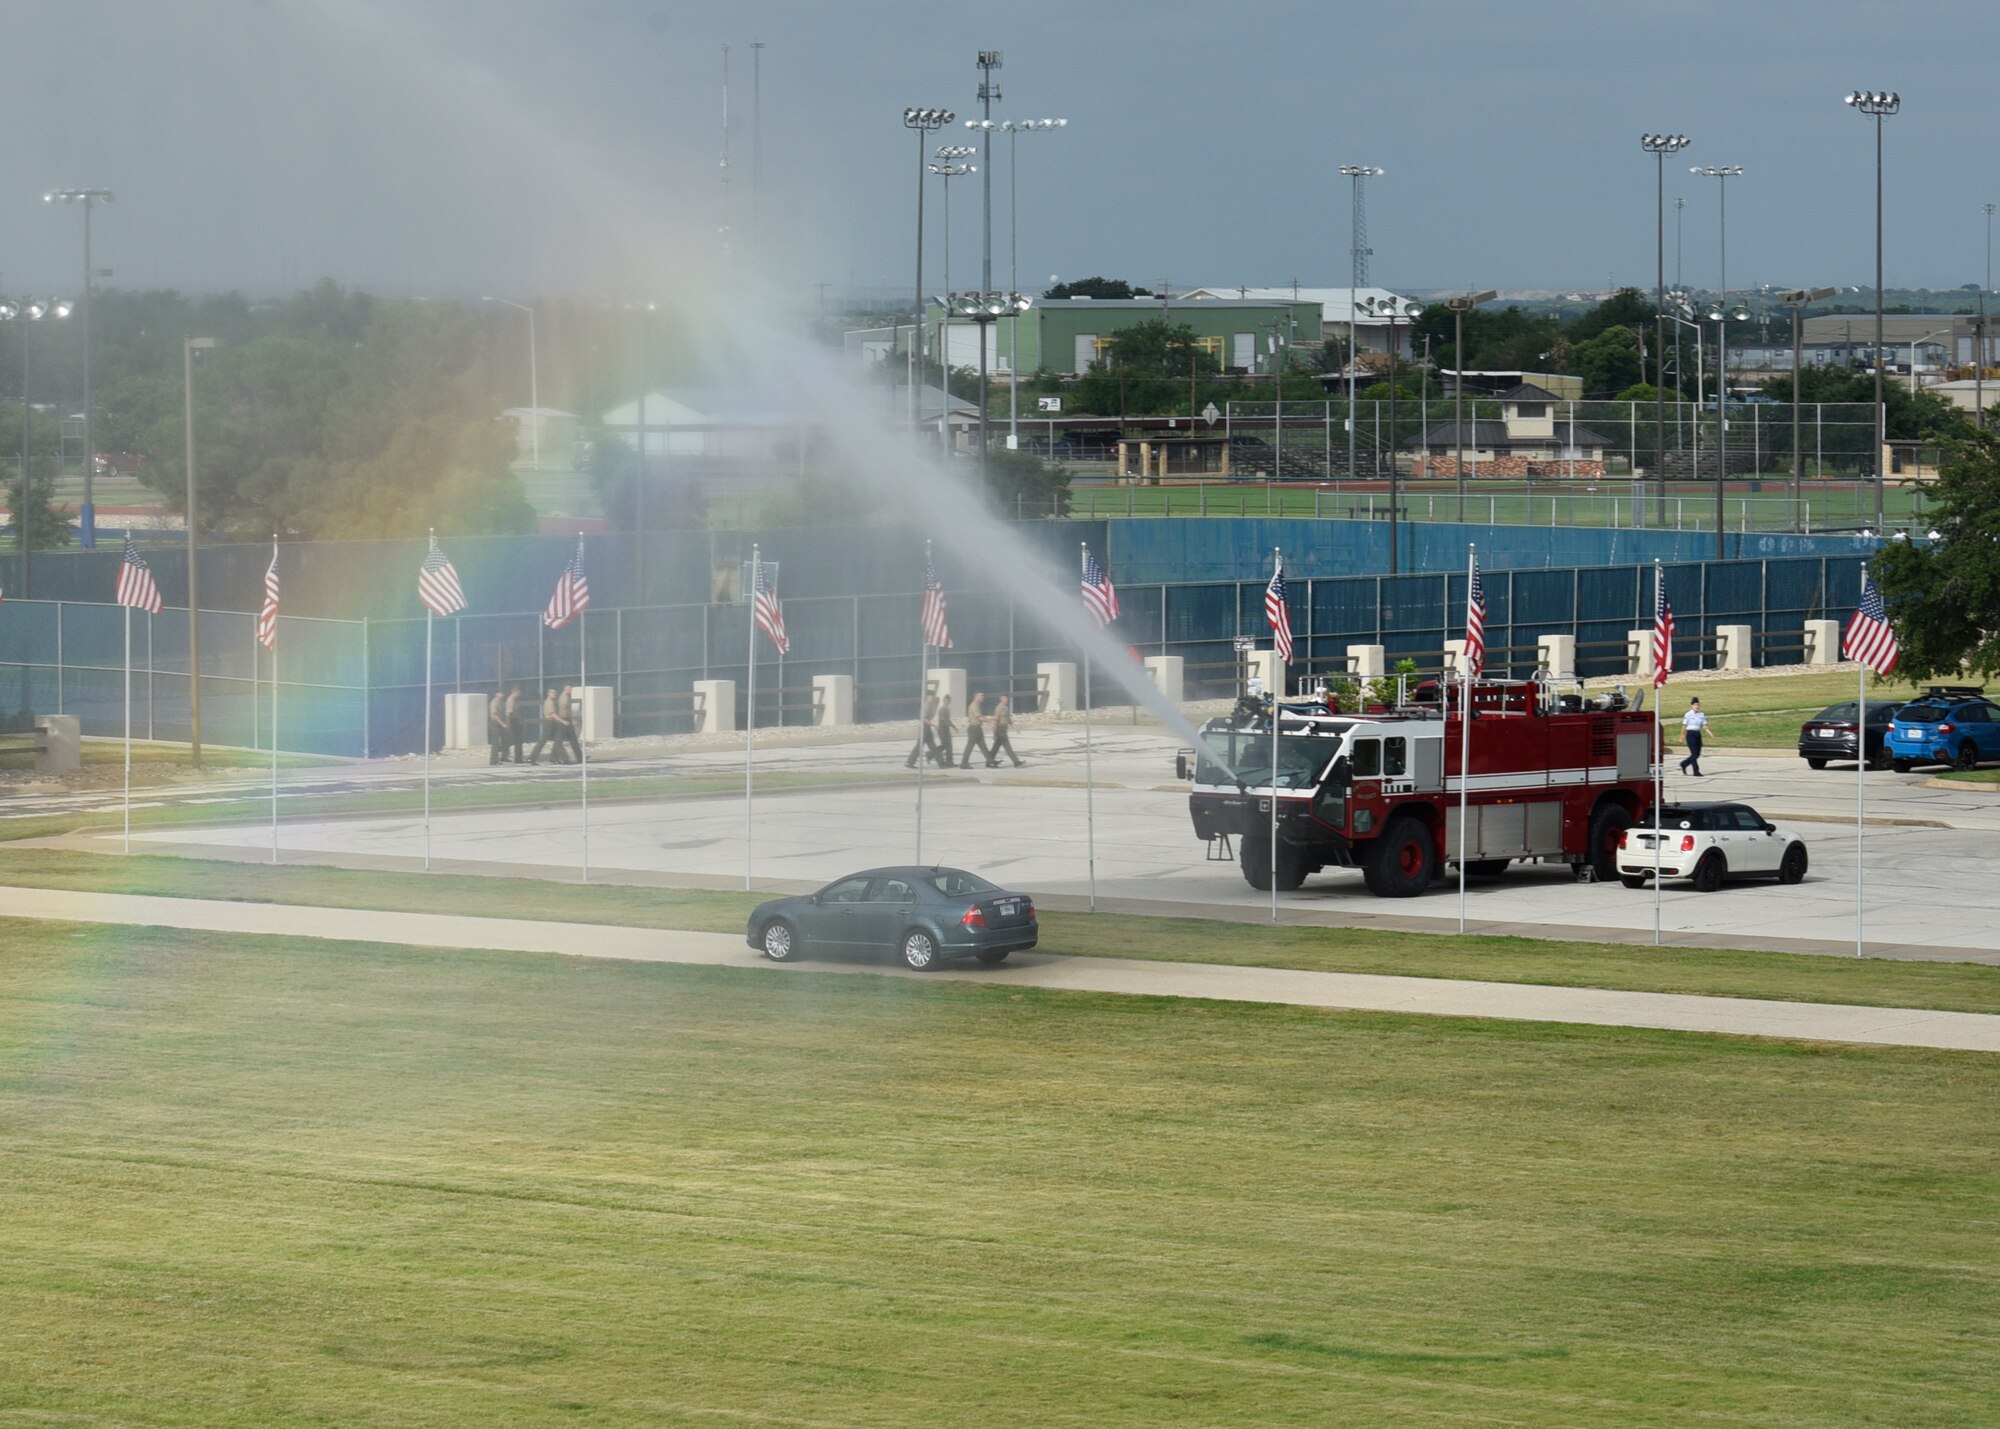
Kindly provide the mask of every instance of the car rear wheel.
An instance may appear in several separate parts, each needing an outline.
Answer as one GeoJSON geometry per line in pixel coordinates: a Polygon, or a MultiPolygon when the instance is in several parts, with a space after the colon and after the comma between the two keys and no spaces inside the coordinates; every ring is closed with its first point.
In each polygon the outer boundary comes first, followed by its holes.
{"type": "Polygon", "coordinates": [[[1624,887],[1631,890],[1636,890],[1644,888],[1648,881],[1644,875],[1621,875],[1620,880],[1624,887]]]}
{"type": "Polygon", "coordinates": [[[1808,756],[1806,761],[1810,769],[1815,770],[1823,770],[1827,765],[1828,761],[1825,757],[1808,756]]]}
{"type": "Polygon", "coordinates": [[[1695,868],[1691,881],[1694,891],[1702,893],[1713,893],[1721,887],[1726,869],[1725,861],[1720,853],[1710,852],[1702,858],[1695,868]]]}
{"type": "Polygon", "coordinates": [[[929,933],[921,929],[911,929],[905,933],[901,946],[902,958],[907,967],[915,971],[932,971],[939,963],[937,944],[929,933]]]}
{"type": "Polygon", "coordinates": [[[1806,849],[1803,844],[1794,844],[1789,847],[1782,860],[1777,879],[1781,884],[1794,885],[1801,883],[1806,875],[1808,867],[1808,857],[1806,849]]]}
{"type": "Polygon", "coordinates": [[[977,953],[977,959],[981,964],[989,967],[1001,964],[1009,957],[1010,950],[1001,950],[977,953]]]}
{"type": "Polygon", "coordinates": [[[1969,770],[1976,769],[1979,763],[1977,746],[1969,740],[1959,746],[1954,766],[1960,770],[1969,770]]]}
{"type": "Polygon", "coordinates": [[[1909,773],[1912,767],[1912,761],[1900,758],[1895,758],[1890,762],[1894,772],[1903,773],[1909,773]]]}
{"type": "Polygon", "coordinates": [[[1868,760],[1868,768],[1875,770],[1882,770],[1890,767],[1891,760],[1886,748],[1878,746],[1872,753],[1868,760]]]}
{"type": "Polygon", "coordinates": [[[764,928],[760,941],[760,947],[767,958],[774,962],[784,962],[796,960],[800,954],[800,944],[793,926],[782,920],[774,920],[764,928]]]}

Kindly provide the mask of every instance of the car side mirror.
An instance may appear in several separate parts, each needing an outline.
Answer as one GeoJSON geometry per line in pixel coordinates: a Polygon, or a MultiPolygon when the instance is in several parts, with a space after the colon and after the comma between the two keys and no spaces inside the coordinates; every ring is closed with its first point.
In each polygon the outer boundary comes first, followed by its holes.
{"type": "Polygon", "coordinates": [[[1777,832],[1774,825],[1767,822],[1762,824],[1762,830],[1768,834],[1777,832]]]}
{"type": "Polygon", "coordinates": [[[1192,777],[1186,751],[1177,751],[1175,767],[1177,779],[1186,780],[1192,777]]]}

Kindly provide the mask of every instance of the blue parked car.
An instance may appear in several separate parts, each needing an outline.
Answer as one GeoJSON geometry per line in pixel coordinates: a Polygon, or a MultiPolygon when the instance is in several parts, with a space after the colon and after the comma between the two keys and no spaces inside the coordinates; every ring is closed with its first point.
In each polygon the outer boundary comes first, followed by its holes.
{"type": "Polygon", "coordinates": [[[1918,763],[1945,763],[1961,769],[1973,769],[1982,761],[2000,760],[2000,706],[1984,698],[1983,690],[1964,687],[1935,686],[1896,713],[1886,743],[1894,770],[1905,772],[1918,763]]]}

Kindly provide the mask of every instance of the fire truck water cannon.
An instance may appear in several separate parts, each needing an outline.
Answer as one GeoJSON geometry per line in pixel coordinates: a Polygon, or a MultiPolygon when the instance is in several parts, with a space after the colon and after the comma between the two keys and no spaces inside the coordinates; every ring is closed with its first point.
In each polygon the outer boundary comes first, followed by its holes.
{"type": "Polygon", "coordinates": [[[1650,808],[1657,748],[1652,715],[1619,690],[1593,696],[1544,681],[1482,681],[1472,684],[1469,770],[1460,770],[1463,686],[1434,680],[1418,685],[1397,703],[1337,714],[1321,705],[1277,705],[1278,738],[1272,739],[1270,702],[1241,702],[1232,714],[1205,724],[1199,749],[1180,753],[1181,777],[1192,777],[1189,815],[1213,862],[1235,858],[1253,888],[1292,890],[1323,868],[1357,868],[1376,896],[1409,897],[1423,893],[1440,871],[1458,861],[1461,788],[1468,809],[1464,859],[1468,876],[1495,877],[1516,860],[1565,863],[1582,878],[1615,879],[1619,837],[1650,808]],[[1273,799],[1277,801],[1276,862],[1270,843],[1273,799]]]}

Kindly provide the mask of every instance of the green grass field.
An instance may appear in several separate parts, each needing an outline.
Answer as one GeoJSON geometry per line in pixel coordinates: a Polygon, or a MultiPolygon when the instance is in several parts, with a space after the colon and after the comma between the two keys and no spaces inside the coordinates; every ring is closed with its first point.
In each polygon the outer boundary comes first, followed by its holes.
{"type": "MultiPolygon", "coordinates": [[[[1696,948],[1685,949],[1473,935],[1462,938],[1366,929],[1301,927],[1042,910],[1042,951],[1083,955],[1499,981],[2000,1013],[2000,969],[1982,964],[1818,957],[1788,953],[1696,948]]],[[[460,875],[388,873],[0,847],[0,885],[420,912],[739,932],[762,893],[648,888],[460,875]]]]}
{"type": "MultiPolygon", "coordinates": [[[[1664,689],[1663,711],[1678,744],[1678,721],[1692,698],[1698,697],[1711,722],[1707,740],[1712,747],[1796,749],[1800,726],[1827,706],[1856,700],[1858,691],[1852,669],[1830,673],[1762,675],[1751,678],[1674,677],[1664,689]]],[[[1880,681],[1870,678],[1867,698],[1897,701],[1912,699],[1919,691],[1919,685],[1897,680],[1880,681]]],[[[1597,685],[1615,684],[1619,681],[1593,681],[1597,685]]]]}
{"type": "Polygon", "coordinates": [[[0,1420],[27,1424],[901,1424],[1874,1423],[1900,1426],[1993,1423],[2000,1286],[2000,1060],[1987,1057],[1018,991],[940,977],[923,983],[0,923],[0,1420]]]}

